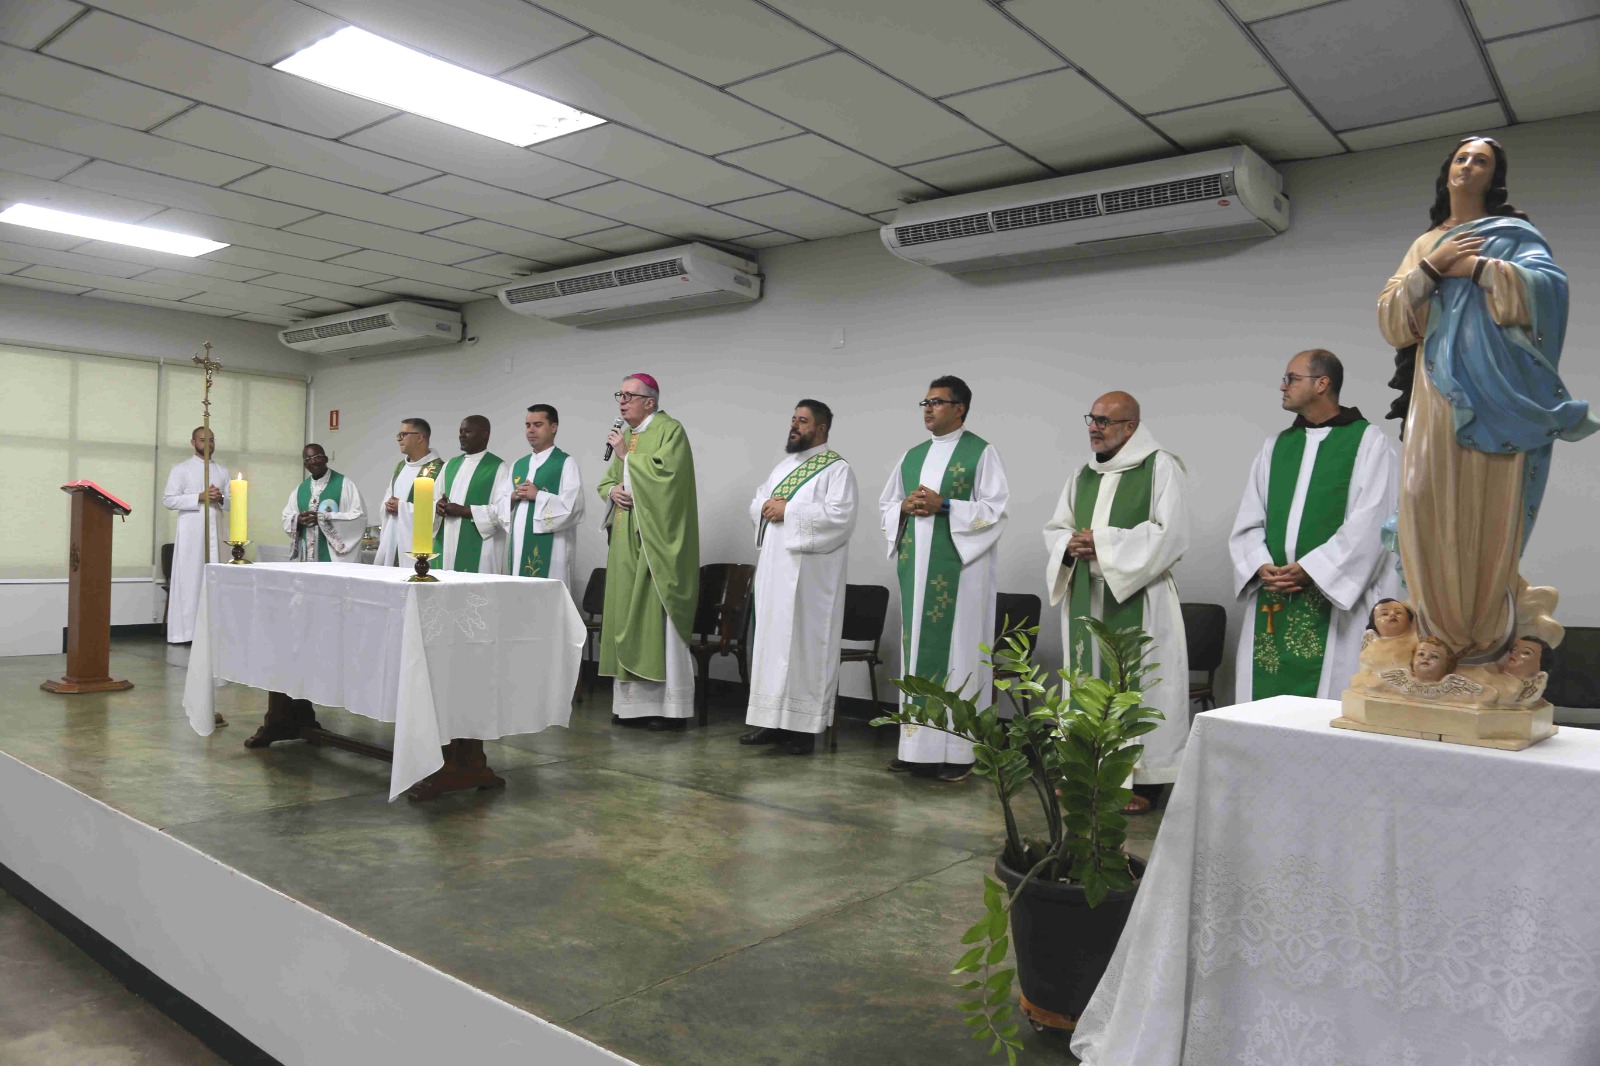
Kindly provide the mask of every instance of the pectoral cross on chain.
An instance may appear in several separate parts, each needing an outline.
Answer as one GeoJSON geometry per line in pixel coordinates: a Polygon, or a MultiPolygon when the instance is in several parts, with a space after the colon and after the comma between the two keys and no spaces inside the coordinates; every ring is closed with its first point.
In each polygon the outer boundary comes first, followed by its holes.
{"type": "Polygon", "coordinates": [[[1274,621],[1274,615],[1279,611],[1283,610],[1284,604],[1280,603],[1267,603],[1260,606],[1260,611],[1266,615],[1266,632],[1269,636],[1275,634],[1274,621]]]}

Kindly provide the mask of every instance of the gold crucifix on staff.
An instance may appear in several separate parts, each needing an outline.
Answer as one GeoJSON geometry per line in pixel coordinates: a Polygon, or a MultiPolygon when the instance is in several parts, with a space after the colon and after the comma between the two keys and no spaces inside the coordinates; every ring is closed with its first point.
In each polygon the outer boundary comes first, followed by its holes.
{"type": "MultiPolygon", "coordinates": [[[[214,373],[222,367],[221,363],[211,358],[212,344],[208,341],[203,344],[203,352],[197,352],[191,360],[204,371],[203,414],[203,425],[206,430],[202,480],[202,498],[207,497],[210,486],[210,476],[214,443],[209,420],[210,394],[213,382],[214,373]]],[[[203,561],[207,564],[211,563],[210,551],[212,542],[211,533],[211,504],[207,499],[203,512],[203,561]]]]}

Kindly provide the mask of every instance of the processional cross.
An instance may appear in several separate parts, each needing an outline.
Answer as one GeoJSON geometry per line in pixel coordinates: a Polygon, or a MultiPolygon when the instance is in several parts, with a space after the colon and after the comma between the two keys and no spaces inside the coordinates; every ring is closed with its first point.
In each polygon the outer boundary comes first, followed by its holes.
{"type": "Polygon", "coordinates": [[[212,344],[208,341],[203,344],[203,352],[197,352],[191,360],[204,371],[203,414],[203,425],[206,431],[205,448],[201,494],[204,498],[203,513],[203,561],[208,564],[212,561],[210,556],[211,544],[211,504],[209,499],[210,481],[210,468],[212,460],[213,442],[209,423],[210,393],[215,372],[223,367],[221,363],[211,358],[212,344]]]}

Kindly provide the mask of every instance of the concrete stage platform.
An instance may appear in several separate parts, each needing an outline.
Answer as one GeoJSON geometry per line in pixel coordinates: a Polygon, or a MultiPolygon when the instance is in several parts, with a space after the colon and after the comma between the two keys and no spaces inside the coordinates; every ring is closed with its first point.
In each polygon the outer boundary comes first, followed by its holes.
{"type": "MultiPolygon", "coordinates": [[[[232,724],[209,738],[194,736],[180,712],[184,650],[145,640],[114,644],[113,673],[136,682],[132,692],[66,697],[40,692],[38,682],[62,672],[62,656],[0,659],[0,863],[280,1063],[468,1061],[478,1051],[498,1061],[716,1066],[758,1063],[992,1063],[960,1022],[948,976],[963,930],[982,912],[978,886],[998,846],[999,810],[986,781],[950,785],[884,772],[894,735],[845,722],[838,752],[795,757],[738,745],[743,704],[732,694],[704,730],[657,734],[611,726],[605,688],[574,708],[573,727],[486,744],[490,762],[508,781],[504,793],[458,793],[424,804],[386,802],[387,764],[293,742],[261,752],[242,747],[264,711],[265,693],[229,685],[217,702],[232,724]]],[[[390,727],[329,710],[327,728],[386,745],[390,727]]],[[[1033,1063],[1073,1062],[1064,1041],[1024,1032],[1033,1063]]],[[[1147,857],[1158,816],[1134,819],[1132,850],[1147,857]]]]}

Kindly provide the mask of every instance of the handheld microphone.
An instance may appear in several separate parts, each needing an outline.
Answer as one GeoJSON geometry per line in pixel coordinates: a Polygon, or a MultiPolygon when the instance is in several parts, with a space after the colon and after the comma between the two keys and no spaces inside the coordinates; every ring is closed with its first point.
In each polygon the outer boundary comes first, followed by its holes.
{"type": "MultiPolygon", "coordinates": [[[[611,460],[614,450],[609,440],[604,450],[603,461],[608,462],[611,460]]],[[[614,422],[612,427],[613,431],[620,430],[624,424],[624,418],[618,417],[614,422]]]]}

